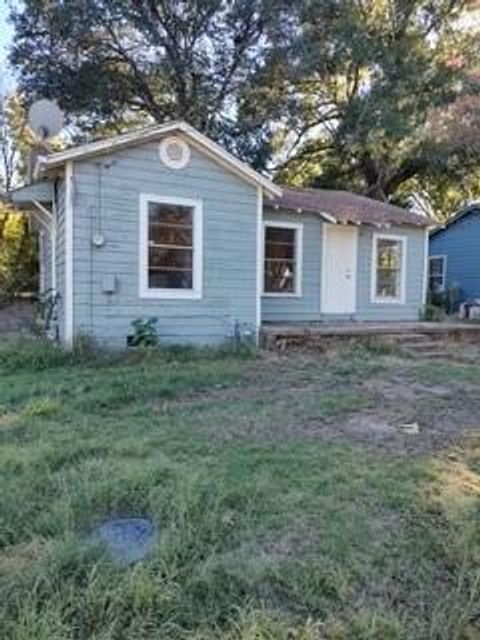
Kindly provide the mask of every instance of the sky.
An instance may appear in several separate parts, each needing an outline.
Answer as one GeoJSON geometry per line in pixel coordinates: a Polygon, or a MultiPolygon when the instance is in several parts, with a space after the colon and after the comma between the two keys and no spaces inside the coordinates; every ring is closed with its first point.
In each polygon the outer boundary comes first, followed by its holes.
{"type": "Polygon", "coordinates": [[[0,0],[0,67],[1,81],[4,91],[13,84],[14,80],[7,61],[8,49],[13,36],[13,30],[11,25],[8,20],[10,0],[0,0]]]}

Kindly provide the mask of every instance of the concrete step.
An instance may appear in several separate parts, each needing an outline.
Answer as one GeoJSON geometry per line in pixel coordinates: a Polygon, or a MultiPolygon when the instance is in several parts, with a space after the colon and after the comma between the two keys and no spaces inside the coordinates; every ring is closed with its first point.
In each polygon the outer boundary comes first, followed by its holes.
{"type": "Polygon", "coordinates": [[[447,359],[451,358],[451,354],[445,351],[436,350],[438,351],[431,350],[423,351],[411,349],[405,351],[405,353],[413,358],[420,359],[436,360],[443,359],[447,359]]]}
{"type": "Polygon", "coordinates": [[[420,352],[438,351],[441,346],[438,342],[430,341],[426,341],[424,342],[418,342],[416,343],[406,342],[400,345],[402,349],[420,352]]]}

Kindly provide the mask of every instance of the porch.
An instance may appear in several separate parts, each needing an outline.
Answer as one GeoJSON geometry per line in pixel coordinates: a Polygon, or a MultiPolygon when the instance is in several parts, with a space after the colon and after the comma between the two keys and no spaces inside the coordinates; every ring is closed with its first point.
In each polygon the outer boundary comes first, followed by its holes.
{"type": "Polygon", "coordinates": [[[264,323],[261,332],[261,343],[264,348],[274,350],[284,350],[290,347],[320,347],[334,341],[345,340],[378,339],[391,344],[396,344],[415,355],[419,353],[428,357],[441,357],[446,354],[441,349],[442,342],[448,340],[480,343],[480,323],[471,323],[454,321],[442,322],[409,321],[397,322],[344,322],[294,323],[264,323]]]}

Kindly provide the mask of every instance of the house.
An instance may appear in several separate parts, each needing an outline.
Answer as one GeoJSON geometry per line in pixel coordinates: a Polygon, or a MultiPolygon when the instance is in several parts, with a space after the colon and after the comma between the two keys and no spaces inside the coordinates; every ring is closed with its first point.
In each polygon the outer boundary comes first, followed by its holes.
{"type": "Polygon", "coordinates": [[[17,207],[29,210],[41,232],[41,289],[55,291],[58,340],[70,346],[76,336],[86,334],[109,346],[125,346],[134,319],[157,317],[160,337],[164,342],[218,344],[235,335],[258,336],[262,322],[312,322],[330,320],[375,321],[416,320],[426,294],[427,223],[424,218],[395,207],[347,192],[280,188],[185,123],[173,122],[55,153],[38,160],[35,183],[13,192],[12,198],[17,207]]]}
{"type": "Polygon", "coordinates": [[[429,290],[436,292],[444,292],[454,288],[458,293],[458,302],[463,302],[469,300],[480,299],[480,259],[479,255],[480,239],[480,203],[473,203],[460,210],[446,225],[433,231],[430,236],[429,253],[429,290]]]}

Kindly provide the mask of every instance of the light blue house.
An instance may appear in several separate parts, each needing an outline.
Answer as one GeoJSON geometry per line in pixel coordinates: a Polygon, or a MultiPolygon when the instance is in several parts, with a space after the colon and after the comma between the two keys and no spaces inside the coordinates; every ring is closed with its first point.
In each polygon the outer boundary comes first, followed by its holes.
{"type": "Polygon", "coordinates": [[[451,288],[458,290],[459,302],[470,300],[480,299],[480,204],[476,203],[466,207],[450,220],[447,225],[434,231],[430,236],[429,283],[430,290],[437,292],[444,292],[451,288]]]}
{"type": "Polygon", "coordinates": [[[398,208],[345,192],[282,189],[243,163],[185,123],[177,122],[130,133],[39,158],[35,183],[14,192],[12,198],[18,207],[29,210],[40,232],[40,278],[42,291],[52,291],[56,301],[55,336],[69,346],[77,336],[86,335],[111,346],[125,346],[134,319],[157,317],[160,337],[164,342],[218,344],[236,335],[258,336],[262,322],[377,321],[416,320],[426,295],[427,225],[425,219],[398,208]]]}

